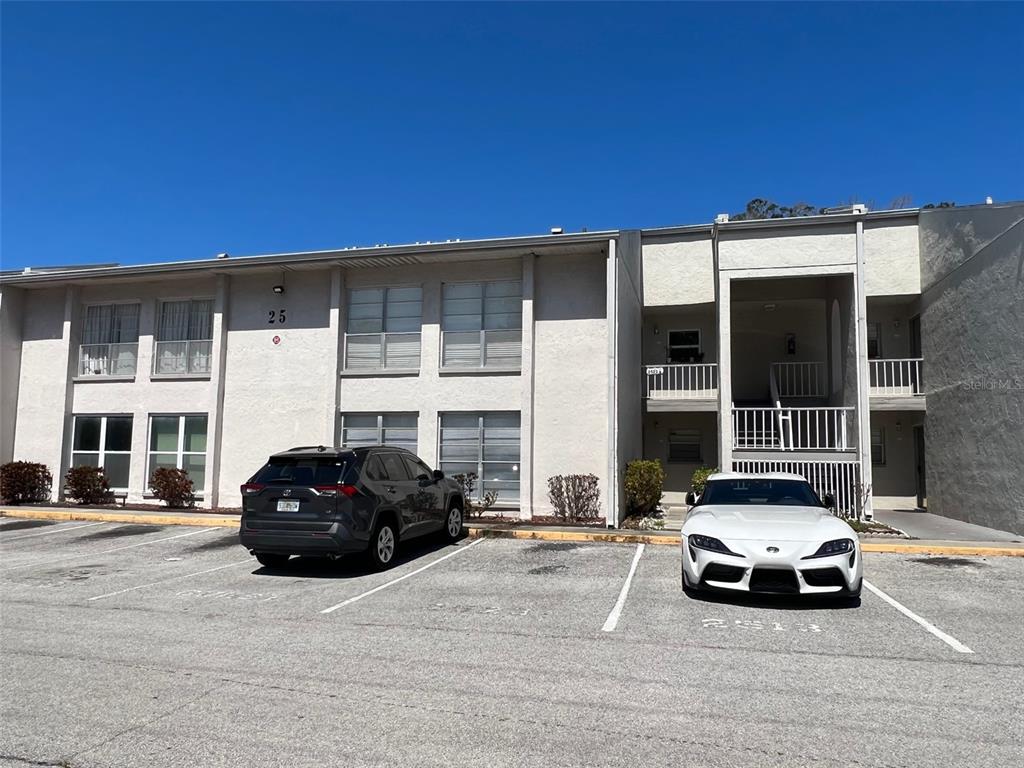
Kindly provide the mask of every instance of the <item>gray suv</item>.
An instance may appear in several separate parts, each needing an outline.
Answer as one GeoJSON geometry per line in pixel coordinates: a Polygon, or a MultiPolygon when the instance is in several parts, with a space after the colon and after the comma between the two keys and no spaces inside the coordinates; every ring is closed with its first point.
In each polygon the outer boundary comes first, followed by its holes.
{"type": "Polygon", "coordinates": [[[391,565],[400,541],[438,532],[452,542],[462,533],[465,503],[459,483],[430,468],[414,454],[401,448],[382,446],[349,449],[319,446],[294,448],[271,456],[266,464],[241,488],[242,500],[240,543],[266,567],[284,566],[291,555],[316,555],[336,558],[347,553],[368,553],[371,564],[381,570],[391,565]]]}

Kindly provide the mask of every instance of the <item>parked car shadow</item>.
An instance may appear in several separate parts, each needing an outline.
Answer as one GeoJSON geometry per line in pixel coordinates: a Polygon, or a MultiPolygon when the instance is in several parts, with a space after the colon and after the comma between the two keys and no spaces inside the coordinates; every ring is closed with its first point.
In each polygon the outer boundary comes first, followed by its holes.
{"type": "MultiPolygon", "coordinates": [[[[358,578],[378,572],[370,566],[368,556],[364,554],[347,554],[336,560],[332,560],[326,557],[310,556],[292,557],[284,566],[278,567],[259,566],[253,571],[253,575],[266,576],[303,577],[321,579],[347,579],[358,578]]],[[[423,536],[401,544],[391,566],[393,568],[418,560],[426,556],[452,546],[439,534],[435,536],[423,536]]],[[[466,537],[465,532],[460,536],[459,541],[466,537]]]]}
{"type": "Polygon", "coordinates": [[[779,594],[768,594],[739,592],[733,593],[704,591],[696,592],[689,589],[685,594],[689,599],[699,602],[763,609],[798,611],[817,610],[842,610],[861,607],[861,597],[808,596],[779,594]]]}

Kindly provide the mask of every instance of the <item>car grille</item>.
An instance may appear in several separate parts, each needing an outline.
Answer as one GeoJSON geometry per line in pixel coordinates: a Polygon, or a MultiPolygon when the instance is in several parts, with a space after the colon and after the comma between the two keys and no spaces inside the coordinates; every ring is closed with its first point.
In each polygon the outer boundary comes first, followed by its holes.
{"type": "Polygon", "coordinates": [[[712,581],[733,583],[741,581],[746,568],[715,563],[710,563],[703,572],[702,577],[703,581],[712,581]]]}
{"type": "Polygon", "coordinates": [[[795,572],[791,570],[764,568],[754,568],[751,575],[749,585],[750,591],[755,592],[788,594],[800,592],[795,572]]]}
{"type": "Polygon", "coordinates": [[[807,585],[815,587],[845,587],[846,583],[841,571],[834,566],[821,568],[802,570],[801,573],[807,585]]]}

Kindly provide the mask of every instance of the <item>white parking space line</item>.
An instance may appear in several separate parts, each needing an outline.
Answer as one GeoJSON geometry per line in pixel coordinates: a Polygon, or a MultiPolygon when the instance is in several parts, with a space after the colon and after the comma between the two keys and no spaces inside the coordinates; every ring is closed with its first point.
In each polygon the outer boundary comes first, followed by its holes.
{"type": "Polygon", "coordinates": [[[463,552],[484,541],[484,539],[479,538],[417,569],[375,588],[320,611],[321,614],[327,614],[363,599],[420,573],[454,556],[463,552]]]}
{"type": "Polygon", "coordinates": [[[601,629],[605,632],[613,632],[616,628],[620,616],[623,609],[639,562],[644,550],[645,545],[641,543],[638,545],[625,581],[615,604],[607,618],[605,623],[601,629]]]}
{"type": "Polygon", "coordinates": [[[951,636],[942,631],[926,620],[918,615],[872,584],[865,578],[862,583],[866,588],[906,616],[946,643],[955,650],[961,653],[974,654],[972,650],[951,636]]]}
{"type": "Polygon", "coordinates": [[[95,601],[158,585],[180,580],[229,568],[244,564],[253,562],[252,557],[239,561],[191,573],[181,575],[149,583],[134,586],[108,593],[88,598],[88,601],[95,601]]]}
{"type": "Polygon", "coordinates": [[[16,565],[8,568],[0,569],[0,572],[7,572],[24,568],[48,565],[84,557],[93,557],[123,550],[167,541],[219,530],[219,527],[211,527],[178,535],[126,545],[96,552],[89,552],[66,556],[49,560],[38,561],[16,565]]]}
{"type": "Polygon", "coordinates": [[[40,532],[9,537],[5,536],[0,536],[0,543],[14,541],[39,536],[66,532],[94,526],[108,524],[102,521],[100,522],[86,523],[82,525],[78,525],[71,527],[67,527],[56,529],[51,529],[40,532]]]}

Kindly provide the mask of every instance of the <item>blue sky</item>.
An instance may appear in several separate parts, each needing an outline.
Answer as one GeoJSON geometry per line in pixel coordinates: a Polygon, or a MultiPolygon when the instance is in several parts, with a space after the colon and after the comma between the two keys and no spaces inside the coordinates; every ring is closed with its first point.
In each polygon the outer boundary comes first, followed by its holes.
{"type": "Polygon", "coordinates": [[[828,205],[859,199],[883,207],[905,194],[917,204],[948,199],[963,203],[1024,198],[1024,106],[1020,44],[1024,6],[1011,4],[625,5],[6,3],[2,7],[1,259],[3,268],[106,261],[133,263],[374,244],[541,233],[556,224],[572,230],[694,223],[741,209],[750,197],[828,205]]]}

